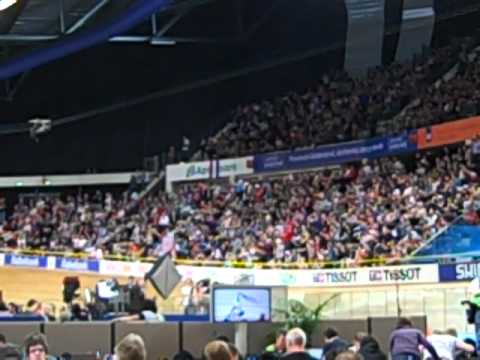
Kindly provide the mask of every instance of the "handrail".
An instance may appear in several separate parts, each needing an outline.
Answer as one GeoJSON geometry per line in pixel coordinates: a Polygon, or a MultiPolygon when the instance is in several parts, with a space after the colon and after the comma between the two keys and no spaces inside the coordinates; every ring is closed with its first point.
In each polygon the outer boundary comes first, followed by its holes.
{"type": "MultiPolygon", "coordinates": [[[[254,261],[250,262],[244,261],[193,260],[179,259],[173,259],[176,265],[194,266],[203,267],[223,267],[234,268],[257,269],[331,269],[360,267],[387,266],[403,265],[413,260],[423,261],[427,262],[451,259],[452,255],[433,255],[412,257],[411,255],[406,257],[397,259],[391,258],[378,258],[365,260],[360,263],[348,264],[344,260],[336,261],[316,261],[296,263],[262,262],[254,261]]],[[[96,259],[86,253],[35,250],[33,249],[22,249],[0,248],[0,253],[24,255],[29,256],[52,256],[86,260],[104,260],[153,263],[158,258],[114,255],[109,255],[105,256],[101,259],[96,259]]],[[[455,254],[455,258],[468,257],[473,257],[480,254],[465,253],[455,254]]]]}

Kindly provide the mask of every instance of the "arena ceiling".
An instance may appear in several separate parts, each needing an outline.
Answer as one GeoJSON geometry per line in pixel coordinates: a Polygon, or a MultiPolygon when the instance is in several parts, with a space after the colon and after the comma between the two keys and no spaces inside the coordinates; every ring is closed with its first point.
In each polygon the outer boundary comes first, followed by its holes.
{"type": "MultiPolygon", "coordinates": [[[[347,25],[345,1],[291,0],[43,0],[17,0],[16,4],[0,12],[0,125],[25,122],[32,117],[80,119],[100,108],[108,109],[127,102],[137,103],[171,95],[263,69],[316,56],[318,67],[341,66],[347,25]],[[143,18],[120,31],[103,34],[104,40],[89,42],[87,46],[72,48],[45,61],[22,68],[28,57],[96,32],[123,18],[129,19],[134,11],[145,4],[150,6],[151,14],[143,13],[143,18]],[[332,58],[320,56],[331,51],[339,53],[332,58]]],[[[386,4],[386,29],[394,34],[404,0],[388,0],[386,4]]],[[[462,9],[479,2],[475,0],[440,0],[435,2],[462,9]]],[[[395,35],[385,39],[384,53],[388,53],[395,42],[395,35]]],[[[298,85],[294,81],[275,84],[276,88],[294,88],[298,85]]],[[[299,64],[298,70],[307,79],[312,69],[299,64]]]]}
{"type": "MultiPolygon", "coordinates": [[[[27,71],[5,77],[0,85],[0,122],[25,121],[28,117],[47,113],[54,118],[85,110],[156,91],[171,91],[174,87],[185,86],[240,69],[298,51],[310,51],[316,44],[311,40],[328,36],[341,45],[344,22],[341,15],[336,23],[318,26],[323,19],[312,15],[326,9],[332,14],[345,12],[343,4],[336,1],[325,7],[315,0],[302,0],[303,8],[288,0],[183,0],[174,2],[128,30],[112,35],[105,41],[44,63],[27,71]],[[338,39],[330,34],[340,34],[338,39]]],[[[0,13],[0,46],[3,50],[3,59],[0,63],[0,74],[5,74],[3,68],[15,66],[31,53],[38,52],[112,23],[140,1],[129,0],[19,0],[17,9],[11,8],[0,13]]]]}

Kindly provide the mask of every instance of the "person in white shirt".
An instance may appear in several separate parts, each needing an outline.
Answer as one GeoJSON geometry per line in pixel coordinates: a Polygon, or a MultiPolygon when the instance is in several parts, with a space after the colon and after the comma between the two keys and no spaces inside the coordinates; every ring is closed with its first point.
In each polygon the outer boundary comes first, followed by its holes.
{"type": "MultiPolygon", "coordinates": [[[[427,339],[432,345],[435,349],[440,358],[444,360],[455,360],[455,353],[458,351],[464,351],[468,353],[472,353],[476,350],[474,347],[457,338],[457,333],[455,329],[450,329],[444,332],[435,330],[431,336],[427,337],[427,339]]],[[[425,355],[425,360],[430,358],[428,351],[425,355]]]]}

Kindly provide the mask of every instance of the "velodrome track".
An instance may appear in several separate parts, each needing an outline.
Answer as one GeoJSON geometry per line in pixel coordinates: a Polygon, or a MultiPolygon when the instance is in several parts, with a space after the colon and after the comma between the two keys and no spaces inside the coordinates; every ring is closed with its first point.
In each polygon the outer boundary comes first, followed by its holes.
{"type": "MultiPolygon", "coordinates": [[[[404,315],[410,316],[424,314],[428,315],[429,327],[433,329],[454,326],[460,331],[467,331],[463,306],[459,305],[461,300],[467,298],[469,282],[455,282],[457,283],[405,284],[398,286],[391,285],[379,286],[334,287],[288,288],[288,297],[301,300],[310,306],[315,306],[321,301],[336,293],[341,295],[328,308],[325,316],[329,318],[365,318],[369,316],[397,316],[397,301],[404,315]]],[[[79,276],[82,289],[89,288],[94,289],[97,281],[110,278],[110,276],[81,273],[59,270],[54,271],[50,270],[7,267],[0,267],[0,289],[3,293],[4,300],[16,302],[24,304],[30,299],[34,298],[43,302],[55,304],[58,311],[63,304],[62,297],[62,284],[65,276],[79,276]]],[[[159,309],[164,313],[177,313],[182,311],[181,302],[180,286],[178,286],[168,300],[162,300],[148,283],[147,288],[147,295],[151,297],[156,296],[159,309]]],[[[121,284],[126,284],[127,277],[116,277],[121,284]]]]}
{"type": "MultiPolygon", "coordinates": [[[[6,302],[12,302],[24,304],[30,299],[36,299],[43,302],[54,304],[58,310],[63,304],[62,286],[64,277],[69,276],[79,276],[82,291],[85,288],[95,289],[95,285],[99,280],[111,278],[112,277],[85,273],[77,273],[66,271],[53,271],[37,269],[0,267],[0,289],[3,293],[3,297],[6,302]]],[[[163,311],[169,311],[179,297],[173,296],[171,300],[167,301],[160,301],[159,304],[163,311]]],[[[147,285],[147,294],[149,297],[158,296],[150,285],[147,285]]],[[[127,277],[116,277],[121,285],[127,282],[127,277]]]]}

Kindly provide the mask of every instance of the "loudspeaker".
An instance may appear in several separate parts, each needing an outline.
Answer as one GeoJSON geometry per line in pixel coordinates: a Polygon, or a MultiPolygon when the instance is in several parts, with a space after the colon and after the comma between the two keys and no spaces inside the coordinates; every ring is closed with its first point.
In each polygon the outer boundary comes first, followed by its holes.
{"type": "Polygon", "coordinates": [[[145,275],[146,280],[150,281],[155,289],[162,298],[167,299],[176,286],[181,280],[181,276],[177,270],[174,264],[169,256],[164,256],[159,259],[154,265],[150,271],[145,275]]]}

